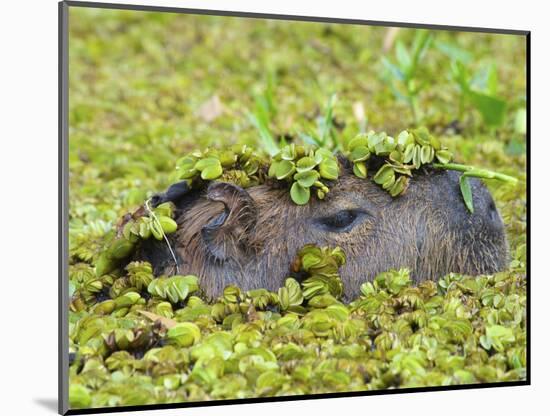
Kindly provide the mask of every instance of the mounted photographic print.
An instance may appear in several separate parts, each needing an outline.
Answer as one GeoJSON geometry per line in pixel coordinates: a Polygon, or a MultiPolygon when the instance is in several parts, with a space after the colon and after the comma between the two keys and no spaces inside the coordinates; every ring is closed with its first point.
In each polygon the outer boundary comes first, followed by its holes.
{"type": "Polygon", "coordinates": [[[529,95],[529,32],[336,19],[70,2],[60,2],[60,413],[67,414],[351,396],[529,384],[529,237],[528,233],[529,95]]]}

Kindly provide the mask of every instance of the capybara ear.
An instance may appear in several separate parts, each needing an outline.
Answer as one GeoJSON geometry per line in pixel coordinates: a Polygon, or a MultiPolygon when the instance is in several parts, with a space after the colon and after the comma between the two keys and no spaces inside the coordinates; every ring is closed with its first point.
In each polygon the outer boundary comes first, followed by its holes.
{"type": "Polygon", "coordinates": [[[256,205],[250,196],[247,191],[236,185],[222,182],[215,182],[208,187],[207,194],[207,198],[212,201],[224,203],[224,212],[219,215],[202,228],[201,232],[203,240],[210,254],[219,260],[224,260],[231,257],[237,257],[245,255],[250,250],[249,239],[252,230],[256,224],[258,215],[256,205]]]}
{"type": "Polygon", "coordinates": [[[154,208],[163,203],[168,202],[172,202],[177,205],[178,200],[190,192],[191,189],[187,181],[181,181],[170,186],[165,193],[159,194],[154,195],[151,199],[151,204],[154,208]]]}

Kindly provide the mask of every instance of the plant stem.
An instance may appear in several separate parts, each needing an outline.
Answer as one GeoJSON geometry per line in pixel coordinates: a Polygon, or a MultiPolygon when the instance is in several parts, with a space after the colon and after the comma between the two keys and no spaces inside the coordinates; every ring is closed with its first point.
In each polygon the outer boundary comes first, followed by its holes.
{"type": "Polygon", "coordinates": [[[476,168],[472,166],[465,165],[453,163],[442,164],[438,163],[433,163],[432,165],[433,167],[447,170],[451,170],[463,172],[468,176],[481,178],[488,179],[497,179],[508,183],[515,184],[518,182],[517,178],[503,174],[495,172],[489,170],[476,168]]]}

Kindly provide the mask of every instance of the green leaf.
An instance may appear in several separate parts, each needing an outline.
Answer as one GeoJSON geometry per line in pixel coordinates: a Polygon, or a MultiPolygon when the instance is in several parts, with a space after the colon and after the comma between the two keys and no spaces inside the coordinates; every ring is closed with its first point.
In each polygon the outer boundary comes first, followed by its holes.
{"type": "Polygon", "coordinates": [[[370,132],[367,137],[369,151],[374,152],[375,147],[385,139],[386,135],[385,133],[378,133],[370,132]]]}
{"type": "Polygon", "coordinates": [[[430,134],[427,128],[423,126],[414,130],[413,132],[417,143],[422,146],[431,144],[430,143],[430,134]]]}
{"type": "Polygon", "coordinates": [[[171,202],[166,202],[157,206],[153,211],[156,215],[160,216],[164,216],[171,217],[173,212],[173,206],[171,202]]]}
{"type": "Polygon", "coordinates": [[[467,95],[467,97],[481,114],[485,122],[490,126],[499,126],[503,123],[506,110],[506,102],[499,98],[474,91],[470,91],[467,95]]]}
{"type": "Polygon", "coordinates": [[[420,158],[422,164],[430,163],[433,159],[432,150],[431,146],[425,145],[421,147],[421,151],[420,158]]]}
{"type": "Polygon", "coordinates": [[[400,68],[389,61],[386,57],[382,57],[382,61],[383,65],[387,68],[388,72],[395,78],[403,82],[405,79],[405,75],[400,68]]]}
{"type": "Polygon", "coordinates": [[[259,161],[252,159],[251,159],[244,164],[243,168],[247,175],[250,176],[256,174],[260,166],[260,165],[259,161]]]}
{"type": "Polygon", "coordinates": [[[160,225],[156,221],[152,220],[149,223],[149,227],[154,237],[158,240],[162,240],[163,238],[164,233],[160,225]]]}
{"type": "Polygon", "coordinates": [[[317,189],[316,194],[318,198],[318,199],[323,200],[325,198],[326,194],[322,189],[317,189]]]}
{"type": "Polygon", "coordinates": [[[414,156],[414,153],[416,145],[413,143],[409,143],[406,147],[404,152],[403,155],[403,163],[408,163],[412,161],[414,156]]]}
{"type": "Polygon", "coordinates": [[[411,280],[409,270],[405,268],[398,271],[394,271],[386,273],[386,286],[390,292],[396,294],[400,292],[404,288],[411,284],[411,280]]]}
{"type": "Polygon", "coordinates": [[[452,153],[447,150],[440,150],[436,152],[436,157],[441,163],[446,164],[450,162],[452,158],[452,153]]]}
{"type": "Polygon", "coordinates": [[[497,86],[498,82],[496,68],[494,64],[490,64],[492,65],[483,66],[474,74],[469,83],[470,89],[491,96],[495,96],[497,91],[497,86]]]}
{"type": "Polygon", "coordinates": [[[460,176],[459,182],[462,195],[467,208],[472,214],[474,211],[473,200],[470,182],[469,181],[468,176],[464,175],[460,176]]]}
{"type": "Polygon", "coordinates": [[[310,198],[310,189],[302,186],[297,182],[294,182],[291,188],[290,193],[292,199],[295,203],[299,205],[303,205],[307,204],[310,198]]]}
{"type": "Polygon", "coordinates": [[[359,146],[363,146],[367,147],[368,145],[368,140],[366,135],[362,134],[360,134],[353,138],[348,144],[348,150],[352,150],[359,146]]]}
{"type": "Polygon", "coordinates": [[[280,180],[281,180],[289,177],[296,171],[294,162],[287,160],[283,160],[279,162],[273,162],[274,164],[276,163],[274,170],[275,170],[275,175],[279,181],[280,180]]]}
{"type": "Polygon", "coordinates": [[[321,160],[335,160],[335,157],[331,151],[325,148],[320,148],[315,151],[315,158],[320,157],[321,157],[321,160]]]}
{"type": "Polygon", "coordinates": [[[411,58],[408,52],[405,47],[401,41],[397,41],[396,46],[396,57],[400,68],[407,78],[411,75],[409,72],[411,68],[411,58]]]}
{"type": "Polygon", "coordinates": [[[296,147],[294,144],[290,144],[292,145],[285,146],[282,150],[280,154],[282,159],[285,160],[293,161],[296,157],[296,147]]]}
{"type": "Polygon", "coordinates": [[[71,408],[87,408],[91,406],[92,398],[90,394],[90,390],[84,386],[79,384],[71,384],[69,388],[69,402],[71,408]]]}
{"type": "Polygon", "coordinates": [[[417,30],[413,44],[412,61],[411,74],[415,74],[418,64],[423,57],[430,45],[433,38],[432,34],[427,30],[417,30]]]}
{"type": "Polygon", "coordinates": [[[313,134],[306,134],[300,131],[299,136],[305,143],[312,145],[318,146],[322,146],[324,145],[319,138],[318,138],[313,134]]]}
{"type": "Polygon", "coordinates": [[[470,90],[469,83],[469,79],[468,81],[469,76],[468,72],[465,66],[462,62],[458,61],[453,61],[451,64],[451,70],[453,78],[460,88],[463,94],[467,94],[470,90]]]}
{"type": "Polygon", "coordinates": [[[479,338],[480,343],[484,349],[489,350],[491,349],[492,345],[490,338],[485,335],[481,335],[479,338]]]}
{"type": "Polygon", "coordinates": [[[178,179],[189,179],[193,177],[197,174],[198,170],[194,168],[185,169],[181,168],[179,168],[178,171],[179,172],[178,179]]]}
{"type": "Polygon", "coordinates": [[[134,246],[131,242],[124,238],[114,240],[109,249],[108,252],[111,257],[115,259],[124,259],[132,253],[134,246]]]}
{"type": "Polygon", "coordinates": [[[406,130],[404,130],[398,135],[397,140],[397,144],[403,147],[403,148],[407,146],[408,144],[413,143],[414,143],[414,138],[410,136],[412,135],[406,130]]]}
{"type": "Polygon", "coordinates": [[[356,146],[352,151],[349,157],[349,159],[353,162],[359,162],[364,161],[368,159],[370,155],[370,153],[369,149],[365,146],[356,146]]]}
{"type": "Polygon", "coordinates": [[[193,168],[196,162],[196,158],[189,156],[185,156],[181,158],[176,162],[176,166],[180,169],[186,170],[189,169],[193,168]]]}
{"type": "Polygon", "coordinates": [[[391,197],[395,197],[403,193],[407,188],[409,181],[409,179],[405,176],[400,176],[393,184],[390,188],[389,190],[391,197]]]}
{"type": "Polygon", "coordinates": [[[231,167],[235,163],[237,159],[237,155],[233,152],[229,150],[222,151],[219,157],[219,160],[222,166],[227,168],[231,167]]]}
{"type": "Polygon", "coordinates": [[[103,252],[100,256],[97,261],[95,266],[96,270],[96,276],[99,277],[104,275],[110,272],[116,267],[116,262],[106,253],[108,252],[103,252]]]}
{"type": "Polygon", "coordinates": [[[198,161],[195,165],[195,169],[196,169],[202,172],[205,169],[211,166],[215,166],[219,165],[221,166],[219,159],[215,157],[208,157],[198,161]]]}
{"type": "MultiPolygon", "coordinates": [[[[150,227],[149,226],[149,222],[146,222],[145,218],[144,220],[139,223],[139,236],[144,239],[148,239],[150,237],[151,233],[150,227]]],[[[150,218],[147,219],[150,221],[150,218]]]]}
{"type": "Polygon", "coordinates": [[[201,171],[201,177],[205,180],[213,180],[220,177],[223,172],[223,168],[218,158],[211,157],[199,160],[196,164],[194,168],[201,171]]]}
{"type": "Polygon", "coordinates": [[[491,64],[488,70],[486,86],[486,90],[488,94],[489,95],[494,96],[497,94],[498,80],[498,75],[495,63],[491,64]]]}
{"type": "Polygon", "coordinates": [[[248,118],[251,123],[258,131],[260,135],[260,141],[264,148],[267,153],[271,156],[276,155],[280,150],[275,140],[270,132],[266,121],[256,115],[252,114],[248,114],[248,118]]]}
{"type": "Polygon", "coordinates": [[[218,178],[223,174],[223,170],[222,165],[218,163],[219,164],[209,166],[202,170],[201,174],[201,178],[205,180],[213,180],[218,178]]]}
{"type": "Polygon", "coordinates": [[[308,271],[313,267],[317,266],[322,263],[322,258],[316,253],[308,253],[304,254],[301,261],[303,270],[308,271]]]}
{"type": "Polygon", "coordinates": [[[401,164],[404,163],[404,156],[402,152],[398,150],[393,150],[389,155],[389,159],[394,162],[401,164]]]}
{"type": "Polygon", "coordinates": [[[380,185],[386,183],[396,176],[391,165],[386,164],[379,169],[373,178],[376,183],[380,185]]]}
{"type": "Polygon", "coordinates": [[[467,63],[472,60],[472,56],[470,52],[461,48],[459,48],[456,44],[452,43],[448,43],[440,41],[437,41],[435,45],[437,49],[438,49],[450,58],[462,62],[467,63]]]}
{"type": "Polygon", "coordinates": [[[320,163],[319,168],[319,172],[321,176],[325,179],[330,180],[336,180],[339,175],[339,169],[338,162],[334,159],[325,159],[320,163]]]}
{"type": "Polygon", "coordinates": [[[386,135],[383,139],[374,146],[374,151],[377,155],[382,156],[386,156],[388,155],[396,148],[397,144],[393,137],[387,136],[386,135]]]}
{"type": "Polygon", "coordinates": [[[177,228],[177,224],[172,218],[165,216],[159,216],[158,219],[161,226],[165,234],[166,233],[167,234],[175,232],[177,228]]]}
{"type": "Polygon", "coordinates": [[[302,187],[307,188],[311,187],[318,179],[320,175],[317,171],[313,170],[308,171],[296,173],[294,176],[294,180],[298,182],[302,187]]]}
{"type": "Polygon", "coordinates": [[[414,146],[412,162],[416,169],[420,168],[422,163],[421,160],[421,146],[417,144],[417,145],[414,146]]]}
{"type": "Polygon", "coordinates": [[[389,176],[386,181],[382,184],[383,189],[388,190],[392,187],[396,181],[396,177],[394,173],[393,175],[389,176]]]}
{"type": "Polygon", "coordinates": [[[299,172],[303,172],[308,171],[313,169],[317,164],[314,158],[307,156],[305,156],[298,160],[296,164],[296,170],[299,172]]]}
{"type": "Polygon", "coordinates": [[[434,136],[430,135],[430,146],[436,151],[441,150],[441,142],[434,136]]]}
{"type": "Polygon", "coordinates": [[[365,163],[363,162],[358,162],[353,164],[353,171],[356,176],[360,178],[366,178],[367,176],[367,168],[365,163]]]}
{"type": "Polygon", "coordinates": [[[326,145],[329,137],[332,126],[333,112],[333,108],[335,104],[336,100],[336,94],[332,93],[330,96],[327,103],[325,112],[325,116],[321,124],[320,132],[321,142],[326,145]]]}
{"type": "Polygon", "coordinates": [[[189,322],[182,322],[184,323],[179,323],[175,326],[169,329],[166,335],[167,341],[175,344],[181,347],[189,347],[195,344],[200,340],[201,336],[200,328],[196,324],[189,322]]]}

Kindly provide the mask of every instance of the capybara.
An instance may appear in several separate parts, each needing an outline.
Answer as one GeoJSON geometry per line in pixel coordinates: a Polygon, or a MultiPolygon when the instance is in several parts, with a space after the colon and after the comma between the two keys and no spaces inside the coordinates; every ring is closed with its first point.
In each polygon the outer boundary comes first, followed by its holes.
{"type": "Polygon", "coordinates": [[[341,272],[346,298],[351,299],[358,295],[362,283],[389,269],[408,267],[415,281],[438,278],[451,272],[475,275],[495,272],[507,267],[508,251],[503,223],[487,188],[478,180],[471,180],[475,210],[472,214],[466,208],[459,187],[459,173],[426,167],[416,171],[405,194],[394,198],[371,180],[356,177],[345,159],[339,158],[340,177],[332,183],[324,201],[313,198],[304,206],[295,205],[290,198],[288,189],[265,184],[243,189],[230,183],[212,182],[206,189],[182,192],[181,184],[154,198],[154,204],[171,199],[176,205],[177,231],[169,237],[177,259],[177,267],[165,241],[146,240],[139,251],[140,258],[151,262],[156,275],[193,274],[199,276],[201,287],[209,298],[219,296],[227,285],[234,284],[245,290],[260,288],[277,290],[289,275],[289,266],[297,252],[304,244],[312,243],[322,246],[340,246],[346,254],[347,261],[341,272]]]}

